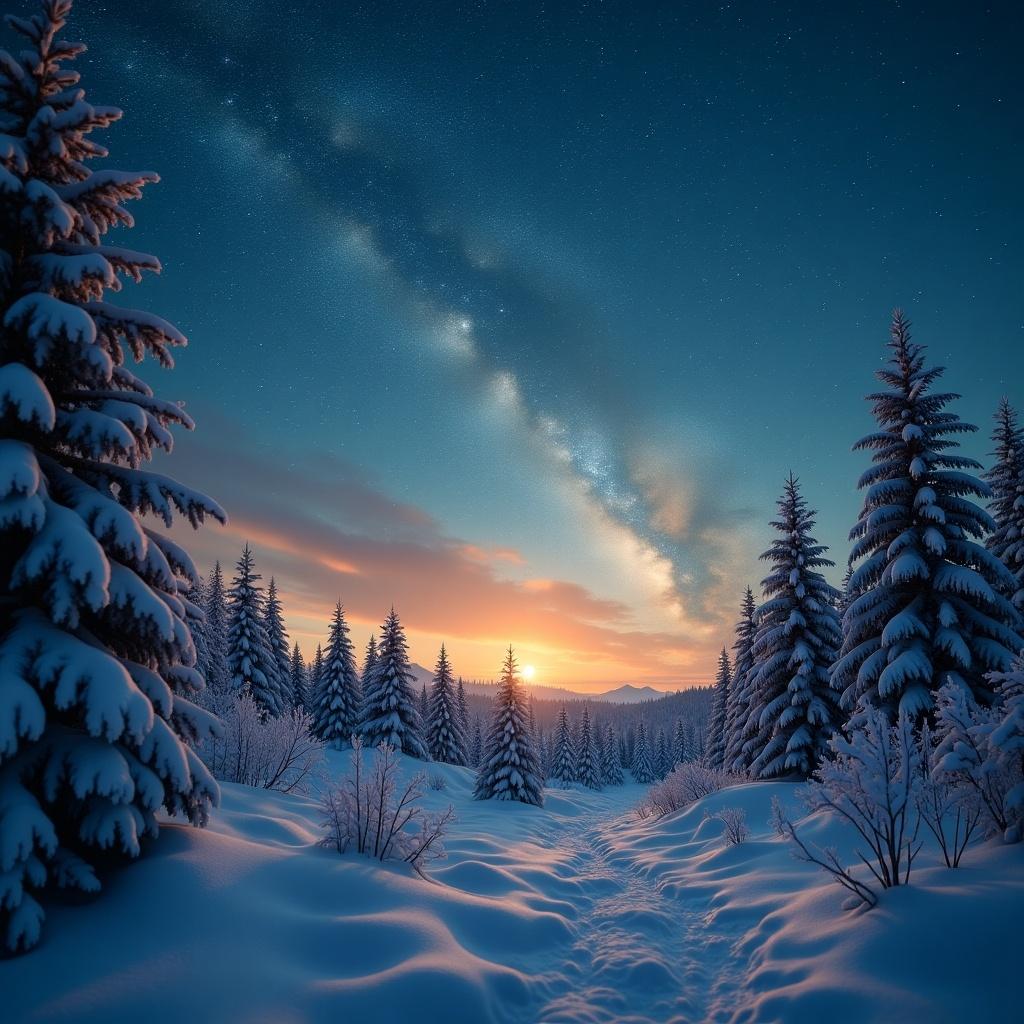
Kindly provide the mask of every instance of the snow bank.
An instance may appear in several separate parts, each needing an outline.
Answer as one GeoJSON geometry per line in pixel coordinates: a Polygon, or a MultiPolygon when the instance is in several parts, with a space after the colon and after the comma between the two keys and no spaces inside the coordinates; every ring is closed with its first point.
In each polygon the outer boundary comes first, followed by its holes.
{"type": "MultiPolygon", "coordinates": [[[[108,878],[104,898],[86,906],[53,907],[49,932],[36,952],[0,964],[3,1024],[56,1021],[161,1024],[189,1019],[260,1022],[535,1022],[558,1024],[721,1021],[850,1022],[1004,1020],[1013,1018],[1017,934],[1024,909],[1024,848],[991,846],[972,851],[960,871],[946,871],[924,854],[911,889],[883,894],[879,908],[857,916],[841,911],[842,891],[811,867],[795,860],[766,825],[773,794],[793,808],[795,787],[782,783],[748,785],[722,791],[667,819],[640,821],[629,812],[644,791],[635,784],[603,791],[547,790],[545,806],[472,801],[473,774],[465,769],[428,764],[427,772],[444,778],[444,790],[426,790],[430,811],[455,803],[458,820],[447,845],[449,854],[426,882],[405,869],[320,849],[316,801],[226,784],[222,803],[205,832],[171,824],[148,856],[108,878]],[[705,817],[727,807],[744,808],[752,837],[737,847],[723,844],[722,822],[705,817]]],[[[819,816],[800,825],[817,843],[837,840],[835,826],[819,816]]],[[[330,752],[330,771],[341,772],[347,755],[330,752]]],[[[406,759],[403,771],[424,767],[406,759]]]]}

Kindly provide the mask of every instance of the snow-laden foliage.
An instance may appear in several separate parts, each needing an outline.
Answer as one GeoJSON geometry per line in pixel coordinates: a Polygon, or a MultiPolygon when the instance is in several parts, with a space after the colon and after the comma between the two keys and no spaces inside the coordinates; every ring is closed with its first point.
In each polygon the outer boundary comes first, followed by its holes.
{"type": "Polygon", "coordinates": [[[457,683],[456,698],[456,705],[458,713],[459,725],[466,744],[467,757],[470,734],[470,717],[468,700],[464,683],[462,677],[460,676],[457,683]]]}
{"type": "Polygon", "coordinates": [[[675,763],[672,753],[672,747],[666,731],[663,727],[659,731],[654,760],[654,766],[657,778],[662,780],[673,770],[675,763]]]}
{"type": "Polygon", "coordinates": [[[467,758],[467,744],[462,724],[463,712],[460,708],[445,647],[442,643],[436,666],[429,698],[427,739],[430,756],[435,761],[464,766],[467,758]]]}
{"type": "Polygon", "coordinates": [[[618,741],[612,724],[609,720],[605,727],[604,739],[601,752],[600,771],[602,786],[618,786],[623,784],[624,780],[618,749],[618,741]]]}
{"type": "Polygon", "coordinates": [[[311,712],[315,705],[319,688],[323,675],[324,657],[322,645],[318,643],[314,656],[309,668],[307,687],[309,705],[311,712]]]}
{"type": "Polygon", "coordinates": [[[246,690],[239,694],[230,693],[218,694],[214,700],[213,709],[223,723],[223,735],[204,741],[200,749],[203,759],[217,778],[224,781],[284,792],[304,792],[323,762],[323,746],[311,733],[312,719],[303,708],[290,708],[279,717],[267,715],[262,704],[255,701],[246,690]]]}
{"type": "Polygon", "coordinates": [[[757,628],[755,619],[756,607],[752,589],[747,587],[742,601],[740,617],[735,628],[735,641],[733,647],[732,681],[729,689],[724,728],[725,744],[723,767],[731,772],[746,772],[749,766],[743,747],[745,740],[750,737],[744,734],[747,718],[747,711],[753,699],[752,688],[755,676],[752,650],[757,628]]]}
{"type": "Polygon", "coordinates": [[[636,812],[640,818],[659,817],[684,808],[701,799],[732,785],[737,785],[747,781],[745,777],[723,771],[698,762],[680,763],[665,779],[654,784],[637,807],[636,812]]]}
{"type": "Polygon", "coordinates": [[[282,710],[286,710],[294,705],[291,683],[291,668],[289,638],[284,623],[282,607],[277,591],[276,581],[272,576],[268,585],[264,607],[264,624],[268,641],[273,658],[276,690],[280,693],[282,701],[282,710]]]}
{"type": "Polygon", "coordinates": [[[451,804],[442,814],[432,816],[424,813],[420,805],[427,782],[426,772],[419,772],[403,782],[395,749],[384,742],[376,748],[372,770],[366,771],[363,762],[363,745],[360,737],[356,737],[353,744],[350,775],[326,786],[321,800],[323,837],[322,845],[343,854],[351,851],[383,861],[394,860],[404,861],[420,871],[430,862],[444,857],[443,840],[448,827],[454,819],[454,808],[451,804]]]}
{"type": "Polygon", "coordinates": [[[573,735],[569,723],[566,709],[564,704],[559,713],[558,724],[554,742],[554,747],[549,777],[553,781],[563,786],[572,784],[576,779],[577,773],[577,757],[573,735]]]}
{"type": "Polygon", "coordinates": [[[673,739],[673,747],[674,765],[694,760],[692,725],[681,718],[676,721],[673,739]]]}
{"type": "Polygon", "coordinates": [[[479,716],[474,716],[473,724],[472,737],[470,745],[468,766],[474,768],[479,768],[482,762],[483,756],[483,736],[481,720],[479,716]]]}
{"type": "Polygon", "coordinates": [[[355,661],[355,655],[342,605],[339,600],[335,607],[329,633],[327,649],[323,652],[318,685],[314,695],[313,717],[315,735],[326,743],[339,747],[348,744],[359,727],[360,699],[360,684],[355,661]]]}
{"type": "Polygon", "coordinates": [[[376,659],[363,686],[361,714],[359,731],[365,748],[375,748],[384,742],[405,754],[425,760],[429,759],[412,685],[414,680],[410,668],[406,638],[398,616],[393,607],[382,627],[376,659]]]}
{"type": "Polygon", "coordinates": [[[277,663],[265,627],[263,590],[259,583],[261,576],[255,572],[253,553],[247,543],[236,566],[236,573],[228,595],[227,659],[232,689],[238,694],[247,691],[272,716],[283,714],[286,706],[285,695],[280,685],[277,663]]]}
{"type": "Polygon", "coordinates": [[[1024,429],[1019,428],[1016,412],[1004,397],[1000,403],[995,416],[996,426],[992,434],[995,462],[985,475],[991,489],[991,499],[989,510],[994,522],[994,530],[986,539],[986,548],[1001,560],[1015,580],[1009,595],[1017,609],[1024,612],[1024,429]]]}
{"type": "Polygon", "coordinates": [[[1002,719],[1001,709],[978,706],[968,693],[955,684],[948,683],[938,690],[934,751],[932,755],[932,772],[938,779],[950,783],[960,795],[956,801],[968,811],[972,802],[976,803],[982,815],[982,824],[988,834],[1004,834],[1011,839],[1019,838],[1021,815],[1010,804],[1010,795],[1021,786],[1020,760],[1007,759],[994,754],[993,736],[1002,719]]]}
{"type": "Polygon", "coordinates": [[[510,646],[506,656],[500,681],[494,699],[494,711],[490,729],[482,747],[474,794],[476,799],[493,799],[522,802],[539,806],[543,804],[543,782],[538,758],[529,729],[526,697],[519,679],[514,652],[510,646]]]}
{"type": "Polygon", "coordinates": [[[725,727],[732,677],[732,672],[727,652],[723,647],[720,654],[714,689],[714,696],[706,746],[706,761],[712,768],[722,768],[724,763],[726,742],[725,727]]]}
{"type": "Polygon", "coordinates": [[[220,562],[217,561],[204,583],[202,608],[205,616],[202,628],[204,643],[204,659],[197,662],[197,668],[204,677],[208,691],[219,694],[228,692],[231,678],[227,661],[227,605],[220,562]]]}
{"type": "Polygon", "coordinates": [[[1004,800],[1004,806],[1008,822],[1006,839],[1019,842],[1024,836],[1024,749],[1024,653],[1010,672],[993,674],[992,681],[997,687],[997,693],[1000,699],[998,721],[989,736],[988,762],[990,770],[1005,779],[1007,784],[1004,800]]]}
{"type": "MultiPolygon", "coordinates": [[[[915,856],[920,848],[919,788],[922,780],[922,754],[911,716],[907,710],[900,711],[895,726],[890,724],[884,709],[868,705],[861,709],[849,738],[837,732],[830,741],[830,753],[800,794],[809,812],[825,811],[851,827],[861,845],[856,854],[881,889],[907,885],[915,856]]],[[[799,857],[822,868],[852,893],[856,902],[873,906],[878,901],[874,883],[857,878],[850,866],[842,864],[835,849],[818,850],[801,838],[785,815],[777,817],[777,829],[793,841],[799,857]]]]}
{"type": "Polygon", "coordinates": [[[706,819],[711,819],[721,821],[723,826],[723,838],[727,846],[739,846],[749,838],[750,832],[746,819],[746,811],[740,807],[722,808],[713,814],[706,812],[706,819]]]}
{"type": "Polygon", "coordinates": [[[601,772],[587,705],[584,703],[576,746],[576,780],[589,789],[598,790],[602,788],[601,772]]]}
{"type": "Polygon", "coordinates": [[[995,525],[974,499],[989,497],[989,488],[972,474],[979,463],[956,453],[956,435],[976,430],[946,409],[957,395],[930,391],[944,370],[925,366],[924,347],[911,341],[908,323],[897,310],[892,323],[889,363],[876,373],[886,389],[868,396],[880,429],[859,441],[854,449],[873,451],[872,464],[858,482],[865,495],[861,514],[850,535],[854,542],[850,560],[856,567],[850,579],[841,656],[834,669],[833,683],[847,712],[864,702],[884,708],[892,723],[903,709],[916,721],[934,710],[936,691],[947,682],[966,690],[979,705],[990,706],[995,693],[987,673],[1006,670],[1022,644],[1019,617],[1007,596],[1016,583],[1004,564],[979,542],[995,525]]]}
{"type": "Polygon", "coordinates": [[[630,769],[635,782],[646,786],[655,780],[655,776],[652,753],[649,742],[645,723],[641,721],[637,729],[630,769]]]}
{"type": "Polygon", "coordinates": [[[297,708],[310,709],[310,704],[308,671],[298,643],[295,642],[292,649],[289,674],[289,682],[292,705],[297,708]]]}
{"type": "Polygon", "coordinates": [[[838,594],[817,569],[835,564],[824,556],[827,549],[811,535],[815,515],[801,495],[797,480],[790,474],[778,504],[778,517],[772,524],[779,534],[761,558],[771,563],[772,570],[762,583],[766,600],[756,612],[757,629],[751,648],[753,680],[748,689],[749,699],[743,753],[752,776],[765,779],[792,773],[806,778],[820,759],[839,717],[836,696],[830,685],[830,671],[841,642],[840,625],[835,605],[838,594]]]}
{"type": "Polygon", "coordinates": [[[155,450],[172,451],[172,428],[194,426],[180,405],[157,397],[126,363],[152,357],[165,368],[185,338],[174,326],[152,313],[111,305],[104,295],[161,268],[155,257],[103,242],[109,228],[134,226],[125,205],[158,177],[149,171],[90,170],[89,161],[108,154],[92,135],[121,118],[119,109],[89,104],[69,64],[85,47],[59,38],[71,6],[69,0],[45,0],[35,15],[7,19],[25,43],[18,55],[0,54],[0,511],[0,950],[25,950],[39,941],[44,914],[37,897],[49,887],[99,890],[94,863],[138,855],[143,837],[157,834],[160,808],[202,825],[217,794],[217,785],[191,746],[216,724],[193,702],[203,685],[189,624],[203,618],[188,596],[199,575],[184,549],[143,523],[146,516],[170,525],[180,517],[196,527],[208,516],[224,521],[222,509],[201,494],[145,467],[155,450]]]}

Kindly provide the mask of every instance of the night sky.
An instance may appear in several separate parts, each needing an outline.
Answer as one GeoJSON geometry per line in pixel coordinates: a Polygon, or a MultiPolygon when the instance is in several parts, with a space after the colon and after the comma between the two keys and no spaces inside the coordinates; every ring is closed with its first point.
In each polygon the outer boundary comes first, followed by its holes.
{"type": "Polygon", "coordinates": [[[200,424],[166,465],[225,504],[232,523],[189,540],[199,562],[233,561],[244,538],[253,541],[259,567],[282,584],[290,628],[309,654],[340,595],[360,646],[393,601],[410,631],[413,658],[428,665],[445,639],[459,673],[492,677],[508,641],[543,682],[583,686],[628,680],[667,685],[708,678],[748,582],[757,585],[775,499],[791,468],[820,512],[819,535],[844,563],[864,457],[848,449],[872,425],[864,397],[883,352],[890,309],[900,304],[962,398],[956,410],[983,428],[966,448],[984,458],[992,412],[1000,394],[1024,405],[1021,5],[532,3],[101,3],[78,0],[67,34],[90,44],[82,69],[90,100],[123,106],[127,117],[106,136],[113,166],[156,169],[163,178],[133,210],[139,224],[126,243],[158,254],[164,275],[119,297],[175,321],[191,338],[172,376],[148,371],[162,396],[183,399],[200,424]]]}

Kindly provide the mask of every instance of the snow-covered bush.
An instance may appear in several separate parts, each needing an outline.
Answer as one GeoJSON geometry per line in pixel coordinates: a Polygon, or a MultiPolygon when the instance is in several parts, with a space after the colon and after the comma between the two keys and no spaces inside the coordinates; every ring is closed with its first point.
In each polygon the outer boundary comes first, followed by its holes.
{"type": "Polygon", "coordinates": [[[428,781],[429,788],[434,791],[445,791],[447,788],[447,782],[444,776],[436,773],[434,773],[429,776],[428,781]]]}
{"type": "Polygon", "coordinates": [[[0,950],[26,950],[39,941],[44,914],[36,896],[48,888],[100,889],[94,863],[139,856],[143,837],[157,835],[160,809],[203,825],[218,786],[192,747],[216,722],[194,702],[203,687],[190,628],[203,614],[189,598],[199,576],[187,552],[154,527],[181,519],[196,528],[208,516],[224,521],[224,511],[203,495],[145,468],[156,450],[172,451],[174,429],[194,426],[180,404],[159,398],[131,367],[149,357],[167,369],[185,336],[158,315],[107,302],[106,294],[161,268],[156,257],[104,241],[109,229],[134,226],[126,207],[157,175],[88,166],[108,153],[94,137],[122,116],[116,108],[89,104],[69,64],[85,47],[59,38],[71,8],[70,0],[45,0],[31,17],[10,17],[7,24],[24,39],[18,54],[0,53],[0,607],[0,950]]]}
{"type": "Polygon", "coordinates": [[[983,828],[988,835],[1007,834],[1013,839],[1019,826],[1019,815],[1008,799],[1015,788],[1021,784],[1020,761],[993,756],[991,739],[1003,716],[1001,708],[979,707],[961,686],[947,684],[937,692],[936,746],[932,755],[932,772],[938,782],[944,782],[952,788],[957,804],[968,812],[979,811],[983,828]]]}
{"type": "Polygon", "coordinates": [[[326,787],[321,802],[324,835],[321,844],[342,853],[353,851],[381,861],[398,860],[408,863],[420,872],[428,861],[444,858],[443,840],[448,827],[454,819],[453,805],[438,815],[427,815],[419,805],[424,795],[426,772],[419,772],[400,785],[400,762],[393,747],[383,742],[376,748],[372,768],[367,772],[363,759],[363,746],[359,737],[354,737],[351,757],[351,771],[348,776],[326,787]]]}
{"type": "Polygon", "coordinates": [[[723,837],[727,845],[740,845],[749,838],[749,829],[746,823],[746,813],[743,808],[733,807],[723,809],[714,814],[706,814],[707,818],[721,821],[723,825],[723,837]]]}
{"type": "Polygon", "coordinates": [[[224,694],[216,700],[214,707],[223,724],[222,735],[208,739],[201,746],[200,753],[214,775],[223,781],[285,792],[304,791],[323,760],[323,744],[312,735],[312,719],[304,709],[294,708],[279,717],[268,715],[264,706],[244,690],[240,695],[224,694]]]}
{"type": "Polygon", "coordinates": [[[745,777],[713,768],[697,762],[680,763],[663,781],[652,786],[636,809],[639,818],[660,817],[686,807],[703,798],[730,786],[741,784],[748,781],[745,777]]]}
{"type": "MultiPolygon", "coordinates": [[[[801,791],[801,798],[810,812],[826,811],[853,828],[865,848],[857,849],[857,857],[867,867],[876,883],[883,889],[908,884],[914,859],[921,846],[918,836],[920,823],[919,802],[922,756],[910,713],[901,710],[896,725],[890,727],[885,710],[868,705],[859,708],[858,722],[849,739],[837,733],[830,742],[831,757],[825,759],[809,783],[801,791]]],[[[874,906],[878,895],[872,884],[856,879],[834,849],[819,849],[801,839],[793,825],[776,802],[773,820],[777,831],[794,842],[797,857],[823,868],[861,902],[874,906]]]]}

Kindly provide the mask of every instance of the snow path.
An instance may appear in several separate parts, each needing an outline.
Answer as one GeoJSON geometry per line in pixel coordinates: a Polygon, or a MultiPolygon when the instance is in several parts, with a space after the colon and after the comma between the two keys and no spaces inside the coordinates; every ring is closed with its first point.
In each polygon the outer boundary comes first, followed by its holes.
{"type": "Polygon", "coordinates": [[[629,812],[622,813],[612,804],[558,825],[553,835],[555,848],[580,888],[579,915],[575,923],[576,938],[567,961],[552,975],[549,999],[538,1012],[540,1022],[585,1024],[691,1022],[712,1019],[711,1010],[716,992],[739,983],[740,965],[732,954],[736,936],[716,932],[703,908],[690,907],[673,891],[664,887],[630,855],[616,850],[616,837],[636,823],[629,812]]]}

